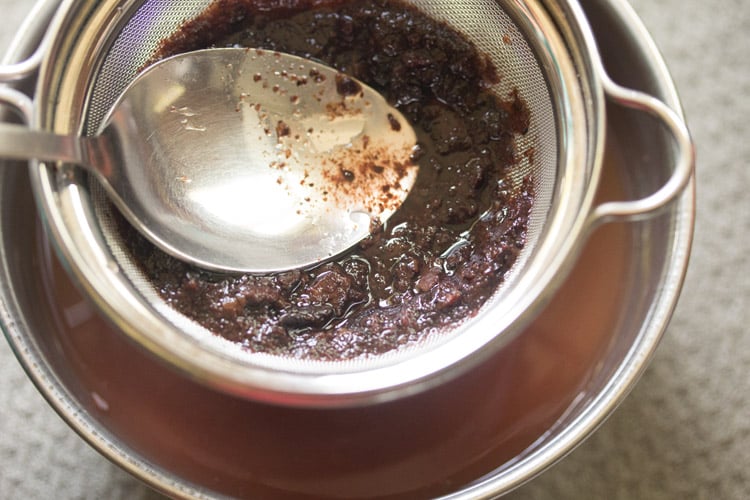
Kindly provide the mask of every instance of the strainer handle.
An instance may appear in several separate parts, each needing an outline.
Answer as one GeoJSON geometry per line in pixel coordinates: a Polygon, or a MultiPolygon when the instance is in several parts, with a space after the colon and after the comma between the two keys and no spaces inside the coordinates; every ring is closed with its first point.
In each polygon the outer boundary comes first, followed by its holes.
{"type": "MultiPolygon", "coordinates": [[[[39,42],[31,55],[20,61],[11,58],[11,54],[15,48],[16,39],[0,65],[0,103],[10,106],[27,124],[31,122],[33,111],[33,101],[26,94],[7,85],[1,84],[13,84],[30,78],[38,72],[47,49],[50,40],[53,35],[52,30],[46,30],[45,34],[39,42]]],[[[46,28],[49,19],[58,7],[60,0],[37,0],[28,13],[19,28],[19,33],[38,32],[36,25],[41,20],[46,28]]]]}
{"type": "Polygon", "coordinates": [[[36,72],[40,65],[45,51],[45,47],[42,43],[31,56],[21,62],[10,64],[0,65],[0,82],[9,83],[19,81],[24,79],[36,72]]]}
{"type": "Polygon", "coordinates": [[[664,185],[652,194],[638,200],[606,202],[596,207],[589,218],[593,225],[615,221],[631,221],[640,220],[653,216],[684,192],[693,175],[695,162],[695,149],[686,125],[680,114],[658,99],[645,93],[624,87],[611,80],[604,71],[601,71],[604,90],[608,97],[614,102],[620,105],[649,113],[661,121],[672,135],[676,146],[675,165],[670,177],[664,185]]]}
{"type": "MultiPolygon", "coordinates": [[[[32,54],[22,61],[9,60],[7,56],[0,66],[0,83],[10,83],[20,81],[26,79],[36,73],[40,66],[47,49],[49,39],[54,35],[53,30],[46,30],[44,36],[41,40],[32,54]]],[[[49,21],[50,16],[55,12],[61,0],[37,0],[24,18],[24,20],[18,28],[18,33],[38,32],[39,28],[36,27],[39,22],[43,22],[45,27],[49,21]]],[[[12,44],[9,53],[14,49],[12,44]]]]}

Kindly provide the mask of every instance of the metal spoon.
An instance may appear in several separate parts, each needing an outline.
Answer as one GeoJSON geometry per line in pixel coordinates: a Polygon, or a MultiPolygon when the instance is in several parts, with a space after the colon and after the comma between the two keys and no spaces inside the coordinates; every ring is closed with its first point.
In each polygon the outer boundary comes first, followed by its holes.
{"type": "Polygon", "coordinates": [[[114,203],[136,228],[166,252],[204,268],[220,271],[269,272],[308,266],[337,255],[369,235],[373,224],[383,222],[399,207],[416,179],[417,167],[410,161],[417,138],[405,118],[371,88],[322,64],[285,54],[252,49],[211,49],[175,56],[151,66],[132,82],[115,105],[97,137],[60,136],[6,124],[0,125],[0,158],[52,160],[81,165],[98,178],[114,203]]]}

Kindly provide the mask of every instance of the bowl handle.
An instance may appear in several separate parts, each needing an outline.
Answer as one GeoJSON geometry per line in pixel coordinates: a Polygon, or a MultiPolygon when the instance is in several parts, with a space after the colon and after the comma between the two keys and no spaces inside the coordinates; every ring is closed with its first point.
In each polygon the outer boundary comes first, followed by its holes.
{"type": "Polygon", "coordinates": [[[680,114],[656,98],[644,93],[621,86],[610,79],[602,69],[601,74],[604,91],[609,99],[620,105],[649,113],[662,122],[671,134],[676,145],[675,165],[671,176],[663,186],[652,194],[638,200],[606,202],[596,207],[589,216],[589,228],[603,223],[618,221],[634,221],[648,218],[656,214],[684,191],[693,176],[695,163],[695,149],[686,125],[680,114]]]}
{"type": "MultiPolygon", "coordinates": [[[[25,124],[30,123],[33,115],[33,102],[30,97],[18,90],[8,87],[0,86],[0,103],[7,105],[18,114],[25,124]]],[[[3,119],[0,119],[0,123],[2,123],[3,119]]]]}

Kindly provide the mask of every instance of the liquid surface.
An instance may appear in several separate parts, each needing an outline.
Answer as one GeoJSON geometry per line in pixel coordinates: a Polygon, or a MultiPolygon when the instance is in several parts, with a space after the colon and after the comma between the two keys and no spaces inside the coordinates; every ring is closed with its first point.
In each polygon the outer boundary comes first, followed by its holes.
{"type": "MultiPolygon", "coordinates": [[[[54,255],[39,225],[37,244],[29,276],[45,286],[47,300],[39,301],[39,316],[54,318],[48,333],[39,337],[49,358],[75,400],[100,426],[137,455],[185,481],[227,496],[258,498],[425,498],[450,493],[508,463],[539,442],[584,390],[612,345],[631,261],[628,225],[608,225],[596,231],[565,284],[536,321],[509,345],[472,371],[423,394],[386,404],[350,410],[298,410],[253,403],[213,391],[170,369],[138,348],[96,313],[95,307],[80,295],[54,255]]],[[[611,152],[605,167],[603,199],[622,199],[616,170],[622,166],[611,152]]],[[[23,214],[34,214],[29,195],[23,214]]]]}
{"type": "MultiPolygon", "coordinates": [[[[521,98],[514,93],[502,101],[487,89],[499,78],[489,61],[461,35],[403,3],[392,0],[354,2],[297,0],[281,2],[222,0],[163,42],[157,58],[211,46],[238,46],[280,51],[322,61],[373,86],[406,116],[417,132],[419,149],[413,158],[419,165],[419,175],[409,197],[390,220],[346,256],[312,269],[271,275],[220,276],[192,268],[161,253],[123,224],[126,241],[133,241],[132,254],[167,303],[210,330],[253,351],[310,359],[338,360],[376,355],[418,342],[471,316],[492,295],[524,246],[533,193],[530,179],[514,186],[509,175],[521,153],[515,150],[515,137],[528,131],[529,114],[521,98]]],[[[358,169],[341,169],[344,177],[357,175],[358,169]]]]}

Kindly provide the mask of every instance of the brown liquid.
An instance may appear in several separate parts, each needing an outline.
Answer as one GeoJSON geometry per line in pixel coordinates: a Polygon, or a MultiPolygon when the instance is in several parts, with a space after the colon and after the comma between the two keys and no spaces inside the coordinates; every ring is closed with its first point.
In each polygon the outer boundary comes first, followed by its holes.
{"type": "MultiPolygon", "coordinates": [[[[243,497],[286,498],[302,496],[352,498],[376,497],[405,498],[426,497],[451,492],[506,463],[531,445],[552,427],[591,377],[610,344],[628,265],[628,233],[625,225],[609,225],[593,234],[570,278],[542,314],[524,333],[484,364],[461,377],[420,395],[373,407],[341,410],[300,410],[258,404],[215,392],[162,365],[109,326],[78,293],[56,259],[47,258],[39,279],[46,283],[53,298],[47,306],[60,318],[57,334],[63,353],[60,370],[71,370],[79,385],[74,390],[82,405],[112,434],[148,460],[190,482],[223,494],[243,497]]],[[[607,199],[620,195],[615,172],[605,176],[602,196],[607,199]]],[[[38,244],[42,261],[51,253],[43,237],[38,244]]],[[[617,158],[610,156],[606,168],[617,167],[617,158]]]]}

